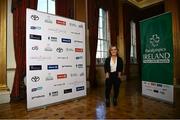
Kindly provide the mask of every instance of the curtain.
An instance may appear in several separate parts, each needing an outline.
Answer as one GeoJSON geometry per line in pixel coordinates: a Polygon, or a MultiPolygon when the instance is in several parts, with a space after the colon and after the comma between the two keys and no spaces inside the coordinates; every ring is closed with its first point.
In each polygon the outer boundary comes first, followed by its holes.
{"type": "Polygon", "coordinates": [[[11,100],[18,99],[20,98],[20,83],[23,79],[26,74],[26,8],[37,9],[37,0],[12,0],[12,4],[13,22],[13,30],[14,44],[15,58],[16,64],[16,68],[14,80],[13,87],[11,95],[11,100]]]}
{"type": "Polygon", "coordinates": [[[128,3],[124,3],[123,6],[123,26],[124,32],[125,46],[126,56],[125,71],[126,76],[127,74],[127,79],[129,79],[130,67],[130,54],[131,42],[131,38],[130,38],[131,36],[130,31],[131,33],[130,28],[130,24],[129,24],[132,18],[130,17],[134,15],[133,13],[138,11],[134,10],[132,10],[132,9],[128,3]],[[130,11],[135,11],[132,13],[130,11]]]}
{"type": "Polygon", "coordinates": [[[97,0],[88,0],[88,20],[89,36],[89,41],[90,57],[90,61],[89,78],[91,87],[95,87],[97,85],[96,78],[96,53],[97,49],[98,33],[98,23],[99,13],[99,9],[97,0]]]}
{"type": "Polygon", "coordinates": [[[117,37],[119,33],[119,28],[118,19],[119,21],[118,17],[119,13],[118,15],[118,1],[116,0],[109,0],[108,4],[109,3],[107,10],[108,8],[109,15],[110,29],[111,43],[111,45],[117,45],[117,37]]]}
{"type": "Polygon", "coordinates": [[[111,37],[110,35],[111,39],[111,45],[117,45],[117,37],[119,33],[119,28],[118,19],[119,21],[118,17],[119,13],[118,15],[118,0],[109,0],[103,1],[105,0],[99,0],[99,7],[107,11],[108,11],[109,17],[110,33],[111,37]]]}
{"type": "Polygon", "coordinates": [[[56,15],[57,15],[70,18],[73,19],[74,17],[74,3],[75,5],[74,0],[57,0],[55,1],[56,3],[56,15]]]}

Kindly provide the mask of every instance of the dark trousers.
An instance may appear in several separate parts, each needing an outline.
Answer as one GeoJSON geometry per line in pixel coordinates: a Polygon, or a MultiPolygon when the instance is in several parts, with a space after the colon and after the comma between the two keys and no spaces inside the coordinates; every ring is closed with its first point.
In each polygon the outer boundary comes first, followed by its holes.
{"type": "Polygon", "coordinates": [[[119,80],[117,72],[114,72],[109,74],[109,78],[107,80],[106,78],[105,85],[105,96],[108,101],[110,99],[110,95],[112,87],[113,85],[114,95],[113,99],[117,99],[119,94],[120,82],[121,84],[120,78],[119,80]]]}

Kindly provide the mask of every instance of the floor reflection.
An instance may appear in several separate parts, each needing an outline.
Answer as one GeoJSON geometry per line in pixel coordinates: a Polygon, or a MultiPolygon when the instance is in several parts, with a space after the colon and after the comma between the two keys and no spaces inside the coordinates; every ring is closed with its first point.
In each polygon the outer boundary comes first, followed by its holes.
{"type": "Polygon", "coordinates": [[[45,109],[39,109],[28,112],[26,110],[26,100],[22,100],[17,102],[13,102],[8,104],[1,104],[0,107],[0,118],[7,119],[13,118],[20,119],[20,118],[25,119],[31,118],[32,119],[45,119],[43,118],[50,119],[128,119],[134,118],[139,119],[152,118],[154,119],[159,118],[163,119],[166,118],[170,119],[171,118],[180,118],[180,98],[179,93],[180,95],[180,89],[175,88],[175,102],[173,105],[169,104],[142,96],[141,94],[141,90],[140,81],[136,80],[129,80],[131,81],[124,82],[121,84],[119,97],[117,106],[113,106],[111,102],[111,107],[107,108],[106,107],[104,101],[104,89],[103,87],[93,88],[88,90],[88,92],[87,96],[78,100],[49,106],[45,109]]]}
{"type": "Polygon", "coordinates": [[[96,111],[96,118],[99,119],[105,119],[106,117],[106,107],[104,103],[105,102],[101,102],[97,104],[96,111]]]}

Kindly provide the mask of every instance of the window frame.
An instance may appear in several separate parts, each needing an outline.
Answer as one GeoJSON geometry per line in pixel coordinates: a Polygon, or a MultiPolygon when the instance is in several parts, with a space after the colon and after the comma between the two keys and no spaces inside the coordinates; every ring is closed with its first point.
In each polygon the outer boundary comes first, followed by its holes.
{"type": "Polygon", "coordinates": [[[130,63],[133,64],[138,64],[137,57],[137,43],[136,28],[136,22],[132,20],[130,22],[130,36],[131,34],[130,39],[131,37],[130,44],[131,47],[130,48],[130,63]]]}
{"type": "Polygon", "coordinates": [[[56,0],[46,0],[46,9],[45,7],[46,11],[41,9],[40,6],[42,4],[39,4],[43,1],[44,4],[45,0],[39,1],[41,0],[38,0],[37,5],[37,10],[43,12],[51,14],[54,14],[55,16],[56,12],[56,4],[55,6],[56,0]],[[50,1],[53,1],[54,3],[54,7],[53,5],[54,9],[52,13],[51,10],[48,8],[53,8],[48,6],[50,6],[50,1]]]}
{"type": "Polygon", "coordinates": [[[97,45],[96,58],[96,65],[100,65],[104,64],[105,59],[108,57],[109,51],[108,53],[108,47],[110,43],[110,39],[107,38],[111,38],[107,36],[110,35],[109,24],[108,11],[106,11],[101,8],[99,8],[99,13],[98,28],[98,39],[97,43],[98,41],[97,45]],[[100,34],[99,32],[101,29],[102,34],[100,37],[99,33],[100,34]],[[102,25],[100,22],[99,24],[100,17],[101,19],[102,25]],[[101,48],[102,46],[107,47],[107,48],[101,48]],[[102,15],[100,12],[102,9],[102,15]],[[103,44],[104,41],[106,45],[104,46],[104,42],[103,44]],[[106,28],[105,29],[105,30],[102,29],[106,28]],[[99,25],[101,24],[102,26],[99,25]],[[99,52],[99,55],[97,55],[98,54],[99,52]],[[104,33],[105,31],[105,35],[104,33]]]}

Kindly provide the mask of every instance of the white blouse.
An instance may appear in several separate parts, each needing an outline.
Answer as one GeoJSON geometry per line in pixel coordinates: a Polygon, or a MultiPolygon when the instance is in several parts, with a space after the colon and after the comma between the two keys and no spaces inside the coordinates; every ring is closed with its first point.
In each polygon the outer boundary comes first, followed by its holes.
{"type": "Polygon", "coordinates": [[[111,57],[110,64],[111,71],[109,72],[116,72],[117,62],[117,56],[114,63],[111,57]]]}

